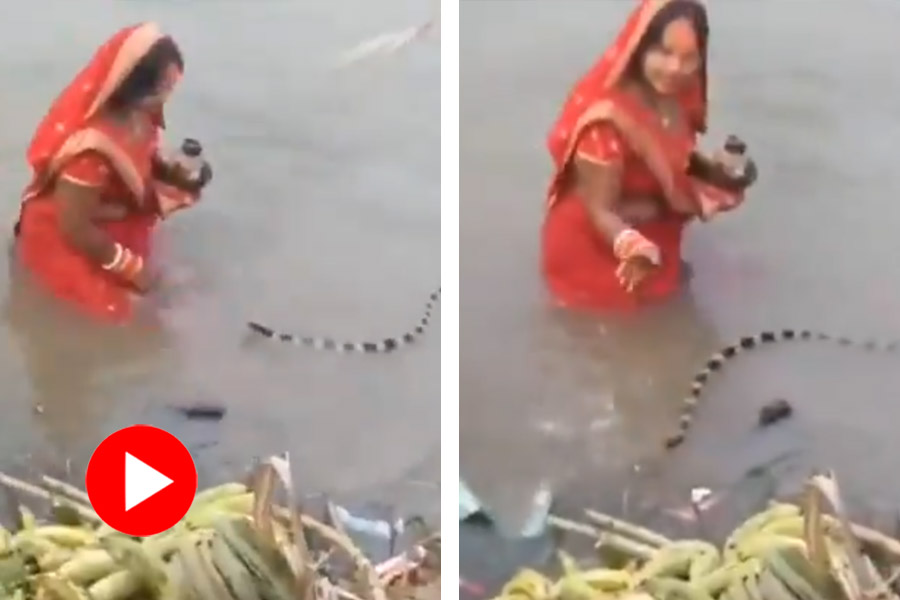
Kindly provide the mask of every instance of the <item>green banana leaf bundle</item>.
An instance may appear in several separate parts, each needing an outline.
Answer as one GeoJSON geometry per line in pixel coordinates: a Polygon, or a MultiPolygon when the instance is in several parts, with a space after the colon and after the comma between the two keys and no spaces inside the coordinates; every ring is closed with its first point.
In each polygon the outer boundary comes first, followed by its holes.
{"type": "Polygon", "coordinates": [[[91,508],[86,492],[45,475],[37,485],[0,473],[0,483],[5,489],[46,503],[48,519],[39,519],[26,503],[17,502],[13,528],[0,528],[0,600],[396,600],[415,596],[426,586],[440,585],[440,536],[434,533],[407,552],[380,564],[373,564],[340,528],[300,511],[298,504],[287,457],[273,456],[260,463],[244,482],[229,482],[198,492],[186,516],[171,529],[153,536],[137,538],[124,535],[103,524],[91,508]],[[283,488],[285,503],[276,502],[278,487],[283,488]]]}
{"type": "Polygon", "coordinates": [[[803,496],[796,502],[770,502],[768,507],[740,524],[720,547],[701,539],[673,540],[651,530],[591,510],[585,511],[588,522],[578,522],[550,516],[551,527],[594,537],[596,549],[610,551],[621,560],[614,565],[595,560],[589,565],[582,564],[564,552],[558,552],[562,575],[554,580],[533,569],[521,569],[502,589],[497,600],[857,600],[898,600],[896,581],[900,576],[900,541],[878,531],[850,522],[833,473],[813,475],[806,483],[803,496]]]}

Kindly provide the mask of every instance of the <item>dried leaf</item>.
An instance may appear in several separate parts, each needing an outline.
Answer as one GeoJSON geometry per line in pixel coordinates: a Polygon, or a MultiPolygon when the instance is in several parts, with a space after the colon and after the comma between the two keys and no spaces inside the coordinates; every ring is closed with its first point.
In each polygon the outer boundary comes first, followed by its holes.
{"type": "Polygon", "coordinates": [[[862,551],[860,543],[853,532],[834,472],[812,476],[807,482],[804,506],[805,519],[804,524],[804,535],[813,563],[820,565],[825,564],[840,584],[847,598],[877,598],[889,593],[887,584],[862,551]],[[828,504],[839,526],[837,543],[832,543],[826,538],[823,502],[828,504]]]}
{"type": "Polygon", "coordinates": [[[282,457],[273,455],[262,461],[254,478],[254,491],[256,495],[253,511],[253,517],[262,534],[282,550],[294,574],[297,591],[305,597],[314,582],[307,565],[312,562],[301,523],[288,455],[282,457]],[[276,477],[285,489],[288,509],[290,540],[278,540],[274,532],[274,496],[276,477]]]}

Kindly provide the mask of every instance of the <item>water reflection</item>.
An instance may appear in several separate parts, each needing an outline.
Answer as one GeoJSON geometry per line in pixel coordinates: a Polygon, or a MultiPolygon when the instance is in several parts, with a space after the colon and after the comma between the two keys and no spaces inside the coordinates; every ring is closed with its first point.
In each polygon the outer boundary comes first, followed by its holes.
{"type": "MultiPolygon", "coordinates": [[[[762,170],[759,185],[740,213],[688,231],[684,255],[696,266],[692,299],[671,310],[641,316],[647,323],[612,324],[578,316],[561,316],[544,309],[536,265],[542,194],[549,174],[544,138],[571,83],[590,65],[629,9],[628,2],[541,2],[480,0],[460,3],[461,280],[460,365],[461,464],[474,489],[513,507],[527,500],[538,479],[550,477],[590,495],[616,488],[617,477],[635,458],[656,453],[692,373],[721,342],[764,329],[794,325],[881,339],[896,338],[895,308],[900,300],[900,281],[890,276],[898,249],[892,205],[900,182],[888,147],[900,124],[893,114],[900,89],[886,62],[875,60],[896,50],[896,4],[875,0],[820,3],[815,22],[801,3],[731,2],[725,11],[712,6],[710,146],[731,131],[745,133],[762,170]],[[818,35],[822,22],[867,33],[863,44],[835,45],[818,35]],[[849,253],[844,241],[847,231],[864,231],[849,253]],[[779,20],[760,20],[760,9],[777,7],[779,20]]],[[[709,384],[691,440],[667,460],[669,479],[684,485],[715,485],[788,449],[802,449],[798,465],[836,467],[846,485],[900,498],[900,491],[886,462],[895,452],[875,449],[894,440],[887,418],[900,408],[890,400],[900,372],[885,358],[831,347],[788,344],[744,355],[709,384]],[[795,418],[761,433],[754,428],[759,407],[776,396],[790,399],[796,408],[795,418]]]]}

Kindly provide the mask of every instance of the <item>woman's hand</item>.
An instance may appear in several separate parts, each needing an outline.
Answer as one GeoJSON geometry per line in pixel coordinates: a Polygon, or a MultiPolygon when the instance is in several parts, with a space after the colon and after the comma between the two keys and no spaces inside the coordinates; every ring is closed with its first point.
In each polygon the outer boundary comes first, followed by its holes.
{"type": "Polygon", "coordinates": [[[699,216],[702,221],[708,221],[718,214],[724,212],[730,211],[738,207],[744,200],[744,191],[728,191],[710,184],[695,180],[693,183],[695,196],[699,206],[699,216]]]}
{"type": "Polygon", "coordinates": [[[752,158],[748,158],[745,167],[744,175],[742,183],[743,187],[742,191],[746,190],[754,184],[758,178],[758,168],[755,162],[752,158]]]}
{"type": "Polygon", "coordinates": [[[629,293],[634,292],[647,277],[658,268],[647,256],[638,255],[626,260],[623,260],[616,269],[616,276],[620,284],[629,293]]]}
{"type": "Polygon", "coordinates": [[[203,166],[201,168],[200,175],[198,183],[198,191],[206,187],[211,181],[213,177],[213,171],[209,162],[204,161],[203,166]]]}
{"type": "Polygon", "coordinates": [[[705,183],[730,192],[743,192],[754,184],[758,178],[758,168],[753,158],[747,157],[741,177],[735,177],[729,174],[726,167],[726,159],[720,150],[710,157],[696,151],[691,154],[687,171],[688,175],[705,183]]]}
{"type": "Polygon", "coordinates": [[[181,169],[177,169],[178,177],[178,181],[173,184],[181,189],[195,194],[199,196],[201,191],[208,185],[212,178],[213,174],[211,166],[208,162],[204,161],[197,179],[195,180],[188,177],[181,169]]]}
{"type": "Polygon", "coordinates": [[[159,277],[155,272],[145,264],[129,281],[129,283],[134,290],[141,295],[145,295],[157,287],[159,277]]]}
{"type": "Polygon", "coordinates": [[[154,160],[154,177],[162,182],[176,187],[181,190],[199,195],[200,191],[212,181],[213,173],[210,162],[204,161],[200,171],[198,179],[194,180],[188,177],[186,172],[176,162],[168,162],[157,156],[154,160]]]}
{"type": "Polygon", "coordinates": [[[616,277],[620,284],[629,292],[633,292],[661,263],[660,249],[635,229],[628,228],[621,231],[615,237],[612,249],[614,255],[620,262],[616,270],[616,277]]]}
{"type": "Polygon", "coordinates": [[[164,219],[168,218],[174,213],[193,206],[200,200],[200,196],[199,192],[191,192],[183,189],[173,184],[156,181],[149,192],[152,194],[152,201],[159,215],[164,219]]]}

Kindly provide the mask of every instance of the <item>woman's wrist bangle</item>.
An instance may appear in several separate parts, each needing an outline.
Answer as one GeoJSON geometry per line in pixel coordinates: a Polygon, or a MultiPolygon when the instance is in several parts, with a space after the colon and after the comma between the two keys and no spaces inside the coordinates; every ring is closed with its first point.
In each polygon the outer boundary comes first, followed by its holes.
{"type": "Polygon", "coordinates": [[[123,253],[123,258],[116,272],[123,278],[128,281],[132,281],[140,273],[143,268],[143,258],[129,250],[125,249],[123,253]]]}
{"type": "Polygon", "coordinates": [[[629,260],[637,256],[642,256],[654,264],[659,265],[661,261],[659,249],[656,245],[636,230],[631,228],[627,228],[617,234],[613,242],[612,250],[614,255],[618,260],[623,261],[629,260]]]}
{"type": "Polygon", "coordinates": [[[115,271],[119,267],[119,263],[122,261],[123,255],[125,250],[121,244],[115,242],[115,253],[113,259],[108,263],[101,265],[101,268],[108,271],[115,271]]]}
{"type": "Polygon", "coordinates": [[[133,280],[142,270],[144,265],[143,258],[120,244],[116,243],[116,252],[113,260],[106,264],[100,266],[105,270],[111,272],[129,281],[133,280]]]}
{"type": "Polygon", "coordinates": [[[612,248],[614,256],[620,260],[626,260],[628,251],[636,244],[639,243],[642,237],[640,233],[634,229],[630,228],[626,228],[618,233],[613,240],[612,248]]]}

